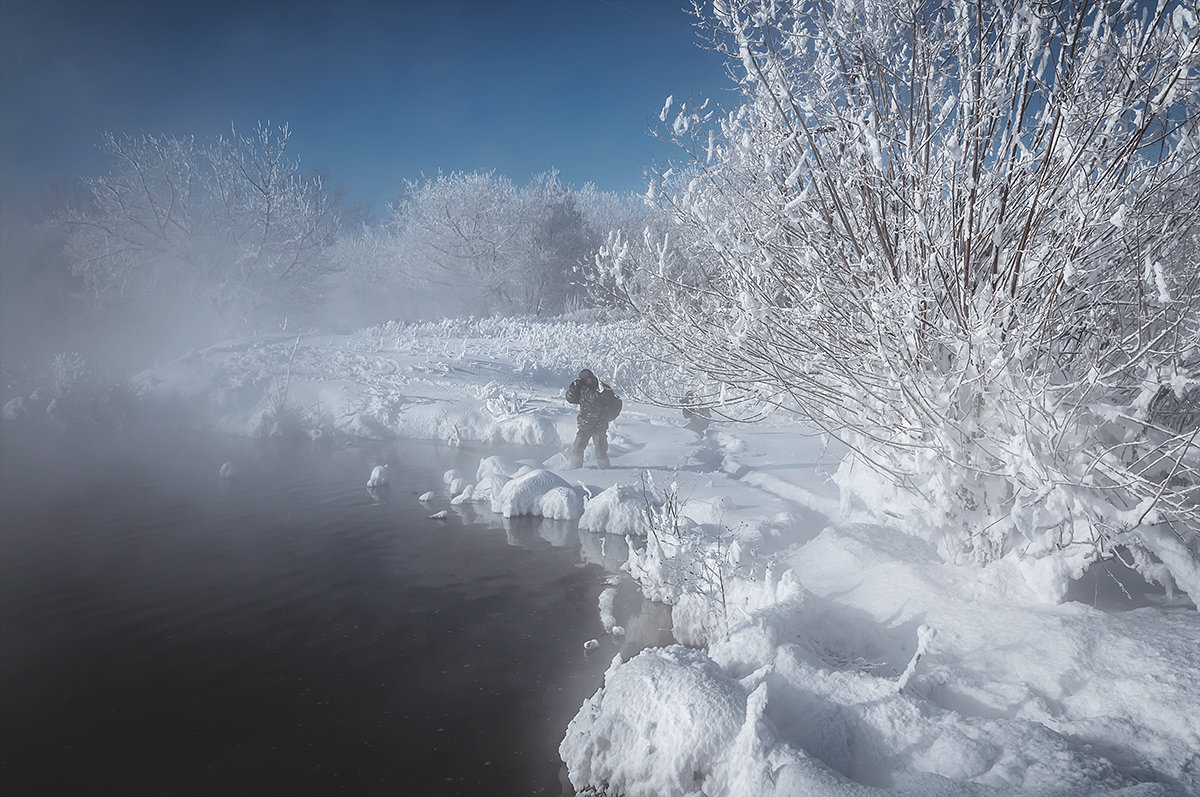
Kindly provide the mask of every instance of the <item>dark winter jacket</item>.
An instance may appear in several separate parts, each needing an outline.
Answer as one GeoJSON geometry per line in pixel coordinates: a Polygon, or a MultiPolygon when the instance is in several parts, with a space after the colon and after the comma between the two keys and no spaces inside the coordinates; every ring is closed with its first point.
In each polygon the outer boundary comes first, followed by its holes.
{"type": "Polygon", "coordinates": [[[580,430],[597,430],[606,428],[609,422],[615,418],[620,411],[622,402],[615,394],[610,387],[600,382],[590,370],[584,369],[577,378],[566,388],[566,400],[572,404],[578,404],[580,408],[577,423],[580,430]]]}

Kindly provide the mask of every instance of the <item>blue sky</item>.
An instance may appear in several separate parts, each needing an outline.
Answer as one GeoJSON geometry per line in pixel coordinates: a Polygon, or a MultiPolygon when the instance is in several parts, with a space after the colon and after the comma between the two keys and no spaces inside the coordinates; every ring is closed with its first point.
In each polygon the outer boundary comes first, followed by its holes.
{"type": "Polygon", "coordinates": [[[520,183],[554,166],[573,185],[593,182],[606,191],[640,191],[644,166],[670,158],[674,152],[648,134],[666,97],[713,96],[728,104],[728,86],[720,56],[701,48],[684,0],[400,0],[393,2],[289,0],[159,0],[155,2],[120,0],[0,0],[0,180],[8,191],[36,190],[50,178],[101,174],[108,166],[94,148],[102,131],[211,137],[228,131],[231,123],[248,132],[258,121],[287,122],[293,131],[292,148],[305,171],[322,169],[350,202],[378,213],[403,189],[404,181],[444,171],[494,170],[520,183]]]}

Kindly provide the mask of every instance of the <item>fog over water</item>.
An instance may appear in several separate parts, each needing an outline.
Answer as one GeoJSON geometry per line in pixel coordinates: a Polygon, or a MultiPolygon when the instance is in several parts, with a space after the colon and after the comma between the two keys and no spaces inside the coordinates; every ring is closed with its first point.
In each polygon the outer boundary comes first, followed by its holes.
{"type": "Polygon", "coordinates": [[[0,461],[3,483],[0,563],[4,695],[0,718],[0,778],[10,794],[220,793],[494,794],[498,782],[528,794],[561,794],[557,746],[567,721],[597,683],[613,651],[586,654],[581,640],[602,634],[594,603],[605,571],[581,564],[578,538],[546,540],[533,525],[491,528],[425,519],[433,508],[415,500],[450,466],[468,467],[477,454],[425,444],[370,444],[319,451],[306,441],[244,441],[177,432],[48,440],[41,436],[17,453],[21,437],[8,431],[0,461]],[[392,460],[390,488],[370,493],[362,486],[373,462],[392,460]],[[223,460],[236,464],[235,476],[217,474],[223,460]]]}

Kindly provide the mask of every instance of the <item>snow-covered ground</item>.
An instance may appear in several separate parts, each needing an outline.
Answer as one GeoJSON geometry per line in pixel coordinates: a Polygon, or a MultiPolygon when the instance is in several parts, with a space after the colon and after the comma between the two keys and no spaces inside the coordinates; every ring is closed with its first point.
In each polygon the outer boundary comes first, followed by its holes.
{"type": "Polygon", "coordinates": [[[639,338],[632,324],[495,321],[374,328],[349,335],[231,341],[145,372],[135,380],[142,396],[195,409],[213,429],[248,435],[292,433],[558,445],[561,451],[537,467],[486,456],[476,473],[453,473],[433,488],[438,500],[488,516],[539,515],[610,535],[604,551],[583,550],[672,607],[676,644],[642,651],[620,643],[645,618],[620,616],[612,586],[596,597],[601,618],[614,635],[598,651],[615,657],[603,684],[579,710],[559,748],[580,793],[623,795],[975,795],[1200,795],[1200,614],[1187,602],[1132,588],[1127,598],[1107,574],[1075,588],[1079,601],[1047,606],[1012,570],[941,563],[930,545],[870,520],[885,515],[841,500],[830,477],[842,453],[784,416],[749,425],[713,423],[703,434],[686,430],[680,413],[639,403],[637,390],[655,371],[638,363],[639,338]],[[612,469],[570,470],[565,453],[575,429],[575,410],[562,399],[564,386],[585,366],[625,395],[625,410],[610,430],[612,469]]]}

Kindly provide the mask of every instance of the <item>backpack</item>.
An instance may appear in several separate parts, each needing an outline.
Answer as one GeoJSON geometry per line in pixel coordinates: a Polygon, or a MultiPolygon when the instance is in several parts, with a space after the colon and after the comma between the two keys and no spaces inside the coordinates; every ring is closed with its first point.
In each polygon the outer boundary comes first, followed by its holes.
{"type": "Polygon", "coordinates": [[[623,401],[607,385],[600,394],[600,413],[602,421],[606,423],[615,419],[620,413],[623,407],[623,401]]]}

